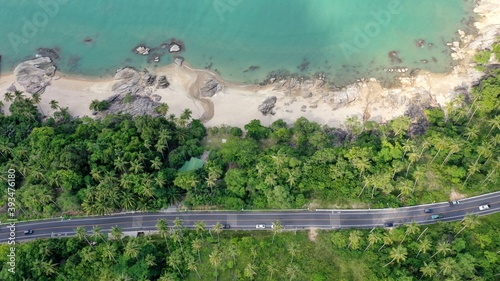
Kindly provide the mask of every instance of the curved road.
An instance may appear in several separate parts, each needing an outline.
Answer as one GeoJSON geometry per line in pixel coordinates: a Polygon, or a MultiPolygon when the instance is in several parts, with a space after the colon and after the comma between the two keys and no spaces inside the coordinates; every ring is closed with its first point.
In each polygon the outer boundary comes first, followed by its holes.
{"type": "MultiPolygon", "coordinates": [[[[384,227],[384,223],[391,222],[396,226],[414,221],[420,224],[428,224],[440,221],[453,221],[462,220],[467,213],[475,213],[479,215],[483,215],[500,212],[500,191],[475,197],[460,200],[460,204],[452,206],[447,202],[399,208],[350,210],[332,209],[333,210],[318,209],[314,211],[286,212],[183,212],[157,213],[134,213],[66,220],[57,219],[28,222],[19,222],[15,224],[15,242],[40,238],[61,237],[74,235],[76,227],[84,226],[90,235],[93,226],[100,226],[103,233],[109,233],[112,226],[120,226],[124,233],[142,231],[147,232],[156,230],[157,219],[165,218],[171,227],[177,217],[182,219],[185,227],[192,228],[197,221],[205,221],[207,229],[219,222],[230,225],[231,229],[245,230],[256,229],[256,224],[266,224],[266,229],[270,229],[271,223],[279,219],[286,230],[302,229],[312,227],[323,229],[384,227]],[[491,206],[489,210],[480,211],[478,206],[487,204],[491,206]],[[431,214],[442,214],[444,218],[432,219],[431,214]],[[24,231],[29,229],[33,230],[33,234],[25,236],[24,231]],[[432,209],[434,213],[423,213],[426,208],[432,209]]],[[[10,239],[9,222],[4,222],[0,227],[0,243],[4,243],[10,239]]]]}

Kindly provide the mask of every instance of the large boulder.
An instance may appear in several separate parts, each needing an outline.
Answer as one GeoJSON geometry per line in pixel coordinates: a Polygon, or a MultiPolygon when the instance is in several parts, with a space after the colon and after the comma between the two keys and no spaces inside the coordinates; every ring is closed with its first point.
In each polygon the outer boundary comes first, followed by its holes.
{"type": "Polygon", "coordinates": [[[158,79],[157,88],[159,89],[163,89],[167,88],[170,84],[167,79],[166,76],[162,75],[163,76],[159,76],[158,79]]]}
{"type": "Polygon", "coordinates": [[[17,81],[21,86],[25,88],[25,91],[32,94],[37,93],[43,93],[46,87],[50,84],[52,77],[51,77],[55,72],[55,68],[52,61],[49,57],[40,57],[35,59],[26,61],[21,63],[14,69],[14,73],[17,81]]]}
{"type": "Polygon", "coordinates": [[[148,73],[145,73],[142,78],[145,85],[148,86],[153,86],[156,81],[156,75],[148,73]]]}
{"type": "Polygon", "coordinates": [[[115,80],[119,80],[112,87],[112,91],[117,94],[123,94],[121,95],[130,94],[140,94],[144,89],[140,82],[141,82],[142,78],[140,74],[135,70],[131,68],[124,68],[117,71],[114,78],[115,80]]]}
{"type": "Polygon", "coordinates": [[[211,97],[221,90],[222,88],[218,81],[212,78],[210,78],[206,80],[205,79],[204,86],[201,87],[200,91],[200,95],[203,97],[211,97]]]}
{"type": "Polygon", "coordinates": [[[272,114],[276,113],[273,110],[277,101],[277,97],[275,96],[270,96],[272,97],[268,97],[258,108],[260,112],[264,115],[272,114]]]}

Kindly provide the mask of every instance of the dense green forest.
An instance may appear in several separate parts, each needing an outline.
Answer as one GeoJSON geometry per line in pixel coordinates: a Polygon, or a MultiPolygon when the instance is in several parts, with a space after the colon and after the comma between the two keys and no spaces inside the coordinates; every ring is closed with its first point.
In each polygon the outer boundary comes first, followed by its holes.
{"type": "Polygon", "coordinates": [[[351,280],[356,281],[389,280],[399,281],[406,280],[500,280],[500,214],[480,218],[469,214],[463,222],[442,223],[426,226],[419,226],[413,223],[393,229],[321,231],[283,231],[280,222],[276,222],[272,231],[223,231],[219,223],[212,227],[197,222],[196,230],[186,230],[179,219],[172,222],[161,220],[157,222],[158,234],[136,238],[124,237],[120,229],[115,227],[109,236],[100,232],[100,228],[93,228],[90,237],[86,233],[88,229],[78,228],[76,237],[38,240],[16,246],[16,274],[8,272],[7,256],[10,245],[0,245],[0,280],[38,280],[76,281],[99,280],[105,281],[184,280],[271,280],[320,281],[351,280]]]}
{"type": "MultiPolygon", "coordinates": [[[[72,118],[66,108],[61,108],[53,100],[51,116],[43,119],[38,109],[39,95],[27,96],[20,92],[4,94],[4,98],[12,114],[0,116],[0,170],[16,169],[18,218],[81,214],[103,214],[123,210],[156,210],[181,202],[186,208],[251,209],[276,208],[282,209],[330,206],[392,207],[449,200],[451,191],[468,196],[499,190],[500,136],[500,77],[496,71],[485,77],[470,93],[465,90],[444,108],[427,108],[416,114],[401,117],[382,125],[372,122],[362,123],[354,117],[346,121],[343,129],[328,128],[301,118],[291,125],[279,120],[266,128],[256,119],[245,125],[245,130],[223,126],[207,129],[197,120],[193,120],[188,109],[178,117],[168,114],[168,107],[165,103],[158,107],[161,117],[118,115],[108,115],[102,119],[72,118]],[[189,172],[177,172],[185,161],[201,155],[204,150],[209,151],[208,161],[202,169],[189,172]]],[[[6,189],[2,189],[1,205],[7,202],[6,189]]],[[[1,172],[1,180],[6,182],[6,173],[1,172]]]]}

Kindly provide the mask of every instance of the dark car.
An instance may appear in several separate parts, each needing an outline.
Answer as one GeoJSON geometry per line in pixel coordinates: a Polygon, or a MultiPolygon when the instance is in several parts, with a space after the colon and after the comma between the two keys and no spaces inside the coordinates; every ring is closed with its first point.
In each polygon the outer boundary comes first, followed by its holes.
{"type": "Polygon", "coordinates": [[[31,230],[28,230],[24,231],[24,234],[27,235],[33,234],[33,230],[29,229],[31,230]]]}
{"type": "Polygon", "coordinates": [[[460,201],[456,200],[458,201],[453,201],[449,202],[449,205],[452,206],[460,204],[460,201]]]}
{"type": "Polygon", "coordinates": [[[393,227],[393,222],[388,222],[384,223],[384,226],[387,227],[393,227]]]}
{"type": "Polygon", "coordinates": [[[433,211],[434,210],[427,208],[429,209],[424,209],[424,212],[427,213],[432,213],[433,211]]]}
{"type": "Polygon", "coordinates": [[[432,215],[431,218],[434,219],[438,219],[443,217],[443,214],[434,214],[436,215],[432,215]]]}
{"type": "Polygon", "coordinates": [[[228,224],[223,224],[223,229],[230,229],[230,225],[228,224]]]}

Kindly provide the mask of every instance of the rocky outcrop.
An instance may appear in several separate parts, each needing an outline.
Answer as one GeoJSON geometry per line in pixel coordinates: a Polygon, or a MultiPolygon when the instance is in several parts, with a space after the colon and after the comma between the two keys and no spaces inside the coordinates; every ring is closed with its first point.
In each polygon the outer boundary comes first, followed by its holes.
{"type": "Polygon", "coordinates": [[[333,109],[337,109],[343,107],[356,100],[361,96],[361,92],[360,88],[357,84],[353,84],[346,87],[338,91],[334,92],[330,95],[329,96],[327,100],[331,105],[333,109]]]}
{"type": "Polygon", "coordinates": [[[277,101],[277,97],[275,96],[270,96],[272,97],[268,97],[258,108],[259,111],[264,115],[266,115],[271,114],[271,115],[275,114],[274,110],[273,110],[277,101]]]}
{"type": "Polygon", "coordinates": [[[137,54],[142,55],[148,55],[150,53],[151,49],[145,46],[141,45],[134,48],[134,52],[137,54]]]}
{"type": "Polygon", "coordinates": [[[11,86],[7,88],[7,92],[12,93],[14,93],[17,89],[15,85],[13,83],[11,86]]]}
{"type": "Polygon", "coordinates": [[[170,53],[179,52],[181,51],[181,47],[180,45],[176,43],[172,43],[169,47],[169,51],[170,53]]]}
{"type": "Polygon", "coordinates": [[[145,73],[142,78],[143,82],[146,86],[153,86],[156,81],[156,75],[148,73],[145,73]]]}
{"type": "Polygon", "coordinates": [[[117,94],[123,95],[128,94],[141,94],[145,88],[142,84],[142,79],[141,74],[137,71],[133,69],[129,68],[124,68],[119,70],[118,70],[114,77],[115,80],[119,80],[112,87],[112,91],[117,94]]]}
{"type": "Polygon", "coordinates": [[[167,79],[166,76],[159,76],[158,79],[157,88],[159,89],[163,89],[167,88],[170,84],[167,79]]]}
{"type": "Polygon", "coordinates": [[[35,59],[26,61],[20,64],[14,69],[14,73],[17,81],[25,90],[27,92],[32,94],[37,93],[43,93],[45,89],[50,83],[54,74],[56,69],[52,61],[49,57],[40,57],[35,59]]]}
{"type": "Polygon", "coordinates": [[[175,64],[179,66],[183,66],[182,65],[184,61],[184,58],[182,57],[176,57],[174,60],[175,64]]]}
{"type": "Polygon", "coordinates": [[[222,88],[218,81],[212,78],[208,78],[208,79],[204,81],[204,85],[201,87],[200,91],[200,95],[203,97],[211,97],[221,90],[222,88]]]}
{"type": "Polygon", "coordinates": [[[160,105],[148,97],[133,95],[132,101],[124,103],[125,96],[121,95],[113,95],[108,101],[110,104],[108,109],[103,112],[98,114],[104,115],[109,114],[118,114],[120,113],[125,114],[129,114],[133,116],[140,116],[144,115],[159,116],[154,109],[160,105]]]}

